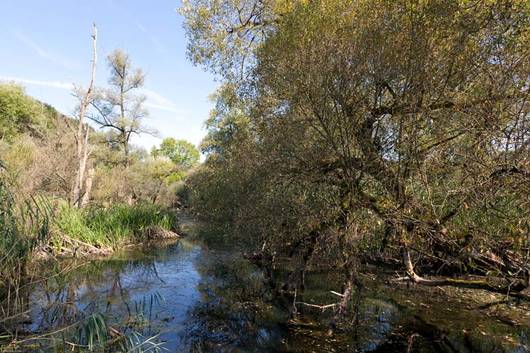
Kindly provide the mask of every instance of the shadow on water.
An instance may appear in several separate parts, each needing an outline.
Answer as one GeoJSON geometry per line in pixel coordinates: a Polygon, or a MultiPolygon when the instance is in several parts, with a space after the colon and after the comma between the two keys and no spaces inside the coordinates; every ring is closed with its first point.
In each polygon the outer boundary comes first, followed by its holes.
{"type": "MultiPolygon", "coordinates": [[[[203,257],[197,267],[202,279],[200,286],[202,301],[193,309],[194,321],[186,336],[191,348],[198,352],[429,352],[508,352],[519,353],[528,351],[530,324],[530,313],[526,304],[512,302],[500,305],[494,305],[492,310],[482,310],[484,301],[496,302],[500,297],[483,293],[479,299],[473,291],[399,286],[391,282],[392,275],[369,267],[363,275],[363,286],[355,295],[349,315],[341,322],[333,335],[328,334],[333,312],[298,307],[296,315],[291,314],[292,302],[286,299],[280,300],[272,296],[262,274],[240,256],[219,250],[203,251],[203,257]],[[506,314],[518,313],[517,321],[500,320],[506,314]]],[[[330,291],[337,291],[337,284],[341,282],[334,273],[325,270],[311,272],[306,278],[306,288],[312,288],[299,295],[297,300],[317,304],[335,303],[338,299],[330,291]]]]}
{"type": "MultiPolygon", "coordinates": [[[[92,261],[64,274],[51,277],[26,289],[27,313],[16,325],[20,338],[29,337],[63,328],[95,315],[104,317],[110,336],[124,334],[151,340],[153,344],[142,347],[144,351],[154,351],[163,347],[172,352],[453,352],[507,352],[520,353],[528,351],[530,315],[515,303],[502,304],[522,313],[518,321],[501,320],[502,312],[497,305],[479,307],[472,299],[463,300],[464,292],[448,293],[435,289],[400,287],[388,282],[389,275],[374,271],[365,273],[364,285],[356,294],[349,314],[338,326],[334,335],[328,335],[331,313],[301,307],[295,315],[289,313],[293,303],[273,297],[261,273],[235,252],[216,249],[209,249],[184,240],[172,244],[125,251],[107,260],[92,261]]],[[[338,282],[333,273],[313,271],[307,278],[307,290],[299,300],[321,304],[337,301],[330,292],[338,282]]],[[[51,346],[49,340],[35,340],[25,350],[48,350],[51,346]]],[[[53,342],[55,351],[63,351],[68,343],[63,340],[53,342]]]]}

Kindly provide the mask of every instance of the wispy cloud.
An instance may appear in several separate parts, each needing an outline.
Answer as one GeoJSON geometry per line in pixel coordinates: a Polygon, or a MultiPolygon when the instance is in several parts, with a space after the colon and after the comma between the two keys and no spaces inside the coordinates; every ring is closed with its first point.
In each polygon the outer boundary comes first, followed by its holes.
{"type": "Polygon", "coordinates": [[[150,39],[155,48],[160,54],[164,54],[167,53],[167,49],[166,48],[158,38],[158,37],[155,36],[151,36],[150,39]]]}
{"type": "Polygon", "coordinates": [[[74,87],[72,83],[68,83],[59,81],[50,81],[36,80],[16,77],[0,76],[0,81],[8,82],[12,82],[21,84],[32,85],[42,86],[54,88],[65,89],[70,90],[74,87]]]}
{"type": "MultiPolygon", "coordinates": [[[[181,115],[185,115],[186,111],[179,109],[176,104],[166,97],[150,89],[142,88],[141,93],[146,96],[145,106],[151,108],[170,112],[181,115]]],[[[25,85],[31,85],[42,86],[67,90],[71,90],[75,87],[72,83],[50,80],[37,80],[25,78],[4,76],[0,76],[0,81],[17,83],[25,85]]]]}
{"type": "Polygon", "coordinates": [[[41,57],[49,60],[53,60],[53,58],[50,53],[41,47],[36,43],[28,37],[23,34],[19,32],[14,32],[15,37],[24,44],[28,47],[33,50],[41,57]]]}
{"type": "Polygon", "coordinates": [[[146,33],[148,32],[146,28],[141,23],[137,22],[135,22],[135,25],[141,32],[146,33]]]}
{"type": "Polygon", "coordinates": [[[150,89],[142,88],[142,93],[147,97],[146,106],[151,108],[163,110],[171,112],[178,114],[186,114],[183,110],[178,108],[174,102],[160,94],[150,89]]]}
{"type": "Polygon", "coordinates": [[[22,33],[17,31],[13,31],[13,34],[20,42],[33,51],[40,57],[55,64],[62,66],[68,69],[78,68],[78,65],[64,58],[58,56],[52,53],[41,46],[33,40],[27,36],[22,33]]]}
{"type": "MultiPolygon", "coordinates": [[[[186,112],[178,107],[174,102],[160,94],[152,90],[146,88],[142,88],[141,93],[146,96],[145,106],[149,108],[158,109],[177,114],[182,115],[186,114],[186,112]]],[[[56,81],[50,81],[36,80],[20,77],[0,76],[0,82],[12,82],[27,85],[41,86],[68,90],[72,90],[74,88],[74,84],[66,82],[56,81]]]]}
{"type": "Polygon", "coordinates": [[[143,25],[139,22],[134,20],[134,24],[137,29],[148,36],[148,38],[151,42],[156,50],[161,54],[163,54],[167,53],[167,49],[166,48],[162,43],[157,36],[151,34],[151,32],[143,25]]]}

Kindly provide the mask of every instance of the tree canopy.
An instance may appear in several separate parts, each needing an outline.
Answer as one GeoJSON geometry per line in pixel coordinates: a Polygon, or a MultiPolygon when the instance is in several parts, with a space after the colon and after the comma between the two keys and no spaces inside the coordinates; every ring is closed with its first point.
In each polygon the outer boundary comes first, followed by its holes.
{"type": "Polygon", "coordinates": [[[128,163],[129,157],[131,137],[136,134],[147,133],[154,133],[154,131],[144,126],[143,121],[148,115],[148,111],[144,108],[145,96],[137,93],[140,88],[144,85],[145,76],[140,68],[134,68],[128,54],[123,51],[118,49],[108,55],[107,61],[110,72],[108,82],[111,88],[105,89],[100,89],[95,100],[92,105],[95,109],[95,113],[91,115],[91,120],[95,122],[99,127],[107,130],[109,141],[114,144],[124,152],[125,162],[128,163]]]}
{"type": "Polygon", "coordinates": [[[185,140],[178,140],[170,137],[163,140],[158,148],[152,148],[152,154],[154,157],[163,156],[168,158],[175,164],[180,167],[184,169],[188,169],[196,165],[199,161],[200,156],[199,152],[195,146],[189,142],[185,140]]]}
{"type": "MultiPolygon", "coordinates": [[[[528,214],[529,140],[530,5],[523,1],[443,1],[325,0],[289,2],[226,0],[211,2],[198,0],[200,7],[185,7],[191,54],[197,63],[204,64],[220,73],[226,83],[217,96],[217,104],[208,123],[209,133],[203,144],[208,159],[191,181],[197,208],[206,217],[259,244],[267,244],[266,251],[300,255],[296,259],[304,269],[313,257],[331,256],[349,274],[362,257],[402,258],[403,268],[412,280],[428,284],[443,283],[426,281],[415,271],[441,268],[487,274],[502,274],[509,284],[528,278],[528,214]],[[241,65],[241,52],[250,57],[251,66],[241,65]],[[241,76],[231,73],[238,68],[241,76]]],[[[299,285],[301,278],[290,282],[299,285]]]]}

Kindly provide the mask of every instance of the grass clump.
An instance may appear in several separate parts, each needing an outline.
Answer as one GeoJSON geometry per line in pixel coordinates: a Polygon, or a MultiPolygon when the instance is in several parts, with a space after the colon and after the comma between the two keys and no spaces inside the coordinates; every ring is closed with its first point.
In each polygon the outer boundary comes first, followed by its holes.
{"type": "Polygon", "coordinates": [[[114,247],[120,244],[142,240],[145,228],[157,226],[167,230],[174,230],[177,226],[176,216],[170,211],[151,204],[144,204],[132,205],[118,204],[108,208],[96,207],[85,209],[72,208],[67,206],[63,207],[57,216],[55,223],[59,234],[92,245],[100,247],[114,247]]]}

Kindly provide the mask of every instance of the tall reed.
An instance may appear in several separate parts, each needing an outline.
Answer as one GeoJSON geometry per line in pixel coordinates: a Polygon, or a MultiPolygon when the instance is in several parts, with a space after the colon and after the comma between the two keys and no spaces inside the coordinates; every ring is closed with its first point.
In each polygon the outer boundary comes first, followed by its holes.
{"type": "Polygon", "coordinates": [[[45,200],[34,197],[24,198],[16,193],[16,189],[4,174],[0,163],[0,315],[0,335],[10,332],[9,327],[12,322],[16,322],[22,315],[25,308],[26,302],[20,293],[20,289],[24,283],[30,281],[31,277],[27,272],[27,266],[35,249],[42,243],[46,242],[49,234],[50,216],[50,210],[45,200]]]}
{"type": "Polygon", "coordinates": [[[144,230],[149,227],[157,226],[167,230],[174,230],[177,226],[176,216],[173,212],[163,209],[156,205],[146,204],[131,205],[117,204],[107,208],[99,207],[93,207],[86,209],[71,208],[66,206],[61,209],[56,218],[55,223],[58,228],[59,235],[65,235],[71,238],[76,239],[95,246],[109,246],[114,247],[124,243],[142,240],[144,230]]]}

